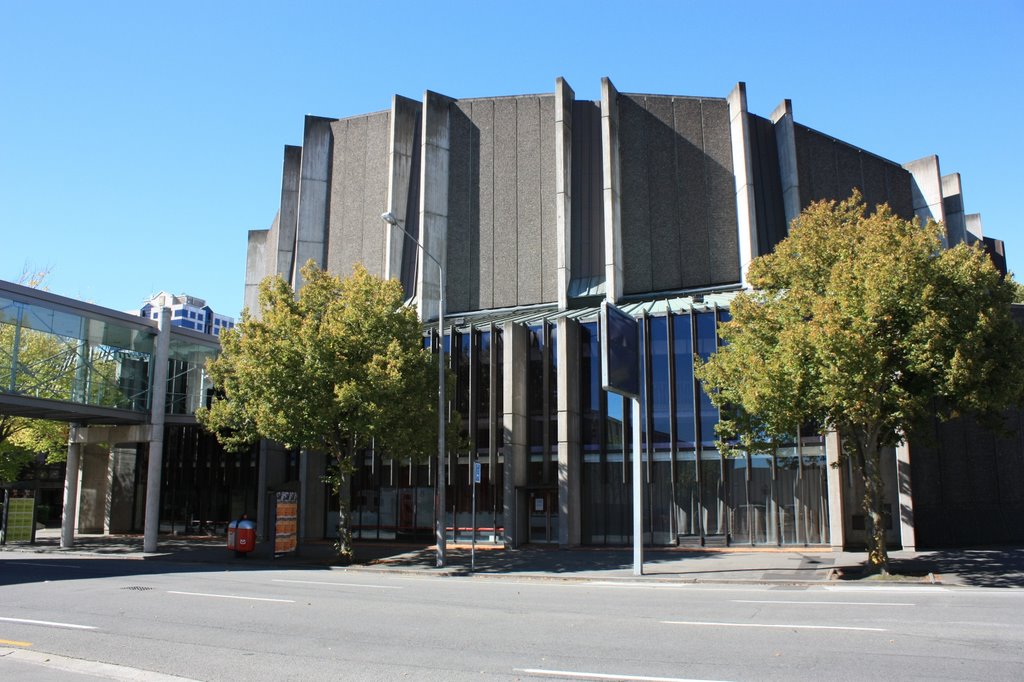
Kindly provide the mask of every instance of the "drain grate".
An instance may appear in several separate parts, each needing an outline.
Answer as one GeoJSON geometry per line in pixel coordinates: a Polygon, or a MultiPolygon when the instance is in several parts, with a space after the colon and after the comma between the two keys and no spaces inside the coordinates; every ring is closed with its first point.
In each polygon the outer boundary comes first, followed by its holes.
{"type": "Polygon", "coordinates": [[[139,591],[149,591],[155,589],[151,587],[141,586],[127,586],[120,589],[126,590],[139,591]]]}

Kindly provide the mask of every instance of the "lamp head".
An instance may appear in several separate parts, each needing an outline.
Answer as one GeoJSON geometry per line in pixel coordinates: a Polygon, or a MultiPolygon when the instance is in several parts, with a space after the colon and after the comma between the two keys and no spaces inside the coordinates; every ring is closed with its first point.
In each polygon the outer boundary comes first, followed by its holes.
{"type": "Polygon", "coordinates": [[[393,226],[398,226],[398,220],[392,211],[388,211],[381,214],[381,219],[385,222],[393,226]]]}

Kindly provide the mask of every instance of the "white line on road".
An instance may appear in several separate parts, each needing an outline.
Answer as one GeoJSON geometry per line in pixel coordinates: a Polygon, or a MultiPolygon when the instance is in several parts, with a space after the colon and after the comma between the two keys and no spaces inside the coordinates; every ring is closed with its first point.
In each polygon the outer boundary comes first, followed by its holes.
{"type": "Polygon", "coordinates": [[[273,579],[272,582],[278,582],[298,584],[323,585],[342,587],[352,587],[401,590],[405,588],[397,586],[392,586],[354,583],[344,583],[325,581],[292,580],[288,579],[273,579]]]}
{"type": "Polygon", "coordinates": [[[616,680],[632,682],[720,682],[722,681],[699,680],[687,678],[626,675],[569,671],[538,669],[526,669],[516,668],[512,671],[530,675],[560,677],[565,678],[595,680],[616,680]]]}
{"type": "Polygon", "coordinates": [[[229,595],[175,591],[168,591],[168,594],[173,594],[189,596],[195,596],[217,598],[245,600],[270,602],[289,603],[295,603],[295,600],[282,599],[266,598],[229,595]]]}
{"type": "Polygon", "coordinates": [[[76,624],[35,620],[5,617],[0,617],[0,621],[7,622],[28,624],[71,629],[80,629],[87,630],[98,629],[94,626],[76,624]]]}
{"type": "Polygon", "coordinates": [[[708,626],[739,627],[753,627],[787,629],[805,629],[828,630],[860,631],[881,632],[886,632],[887,630],[883,628],[876,628],[845,626],[831,626],[788,624],[733,623],[723,622],[682,621],[661,621],[662,624],[679,625],[708,626]]]}
{"type": "Polygon", "coordinates": [[[842,601],[806,601],[766,600],[741,600],[735,599],[731,602],[739,603],[778,604],[809,605],[847,605],[870,606],[916,606],[911,603],[879,602],[864,602],[842,601]]]}

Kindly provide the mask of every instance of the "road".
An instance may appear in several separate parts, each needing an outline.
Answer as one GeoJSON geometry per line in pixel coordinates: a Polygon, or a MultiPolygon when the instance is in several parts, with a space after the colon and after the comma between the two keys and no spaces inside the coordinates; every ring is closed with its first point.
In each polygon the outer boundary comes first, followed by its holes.
{"type": "Polygon", "coordinates": [[[878,677],[912,680],[1019,680],[1024,669],[1024,591],[908,585],[781,587],[443,577],[320,569],[242,570],[203,565],[6,553],[0,559],[0,655],[0,675],[5,679],[156,679],[156,673],[194,680],[459,680],[463,679],[780,680],[863,680],[878,677]]]}

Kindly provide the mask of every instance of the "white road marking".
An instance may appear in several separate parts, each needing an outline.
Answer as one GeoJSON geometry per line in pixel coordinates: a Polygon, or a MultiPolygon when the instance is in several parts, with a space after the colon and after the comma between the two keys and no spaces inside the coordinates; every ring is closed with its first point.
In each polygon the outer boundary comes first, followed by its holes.
{"type": "Polygon", "coordinates": [[[538,669],[526,669],[516,668],[512,671],[531,675],[592,680],[617,680],[631,682],[720,682],[723,681],[700,680],[687,678],[645,676],[612,674],[556,670],[538,669]]]}
{"type": "Polygon", "coordinates": [[[846,631],[858,631],[885,632],[889,630],[882,628],[876,628],[845,626],[831,626],[788,624],[733,623],[723,622],[681,621],[661,621],[662,624],[679,625],[708,626],[735,627],[753,627],[787,629],[843,630],[846,631]]]}
{"type": "Polygon", "coordinates": [[[216,598],[245,600],[271,602],[288,603],[295,603],[295,600],[240,596],[236,595],[229,595],[205,593],[200,593],[176,591],[168,591],[168,594],[173,594],[189,596],[195,596],[216,598]]]}
{"type": "Polygon", "coordinates": [[[738,603],[780,604],[807,605],[852,605],[875,606],[916,606],[912,603],[878,602],[831,601],[808,601],[766,600],[741,600],[735,599],[731,602],[738,603]]]}
{"type": "Polygon", "coordinates": [[[0,621],[7,622],[28,624],[71,629],[80,629],[87,630],[98,629],[94,626],[76,624],[36,620],[5,617],[0,617],[0,621]]]}
{"type": "Polygon", "coordinates": [[[278,582],[298,584],[325,585],[339,587],[356,587],[382,589],[390,589],[399,590],[404,588],[397,586],[378,585],[353,583],[345,583],[325,581],[292,580],[288,579],[273,579],[272,582],[278,582]]]}

